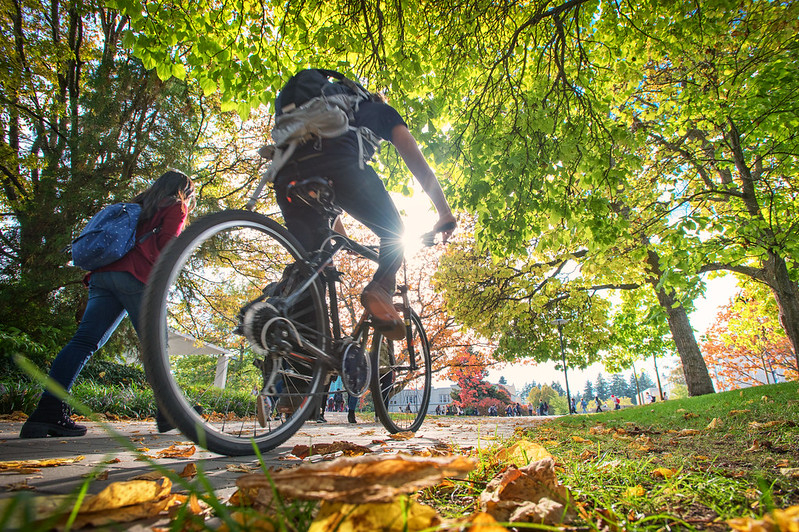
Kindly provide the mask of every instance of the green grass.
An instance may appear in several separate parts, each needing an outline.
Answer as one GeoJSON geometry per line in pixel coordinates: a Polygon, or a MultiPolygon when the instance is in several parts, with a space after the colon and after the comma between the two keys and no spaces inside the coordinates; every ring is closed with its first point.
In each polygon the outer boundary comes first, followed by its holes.
{"type": "MultiPolygon", "coordinates": [[[[503,443],[507,446],[517,439],[527,439],[541,444],[553,454],[559,467],[559,481],[568,487],[581,509],[581,517],[575,525],[591,530],[617,527],[624,530],[662,530],[666,527],[703,530],[729,530],[723,520],[738,517],[758,517],[773,509],[799,505],[799,480],[781,473],[782,468],[799,466],[799,389],[795,382],[646,405],[600,414],[578,415],[560,418],[518,433],[516,439],[503,443]],[[674,472],[668,479],[657,476],[657,468],[674,472]]],[[[493,459],[497,449],[489,449],[480,454],[481,464],[468,483],[457,483],[437,494],[434,489],[425,493],[426,500],[446,515],[463,515],[474,511],[482,488],[505,465],[493,459]]]]}

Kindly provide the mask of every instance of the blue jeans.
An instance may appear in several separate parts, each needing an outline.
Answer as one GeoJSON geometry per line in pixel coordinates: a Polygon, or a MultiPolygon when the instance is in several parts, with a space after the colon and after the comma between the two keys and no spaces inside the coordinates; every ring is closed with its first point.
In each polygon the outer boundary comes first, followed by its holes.
{"type": "MultiPolygon", "coordinates": [[[[128,272],[101,272],[90,275],[88,303],[77,331],[68,344],[58,353],[51,366],[49,376],[69,391],[80,372],[93,354],[105,344],[127,314],[138,334],[139,324],[140,307],[145,285],[128,272]]],[[[51,395],[45,390],[44,395],[51,395]]]]}

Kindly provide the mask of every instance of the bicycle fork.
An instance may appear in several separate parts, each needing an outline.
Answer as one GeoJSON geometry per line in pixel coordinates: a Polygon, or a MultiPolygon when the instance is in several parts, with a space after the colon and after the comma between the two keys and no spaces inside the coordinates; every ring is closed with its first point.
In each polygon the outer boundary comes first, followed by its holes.
{"type": "Polygon", "coordinates": [[[402,299],[402,315],[405,327],[406,342],[409,356],[409,366],[411,371],[417,370],[417,365],[413,341],[413,335],[411,315],[411,309],[408,294],[409,289],[407,285],[399,285],[395,294],[400,296],[402,299]]]}

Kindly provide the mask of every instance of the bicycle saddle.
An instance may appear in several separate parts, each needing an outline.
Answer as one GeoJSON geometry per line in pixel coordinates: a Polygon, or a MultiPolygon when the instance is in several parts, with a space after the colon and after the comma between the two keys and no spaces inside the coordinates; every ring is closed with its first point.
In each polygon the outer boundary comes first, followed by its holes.
{"type": "Polygon", "coordinates": [[[335,217],[342,213],[342,209],[335,204],[335,194],[331,182],[327,179],[320,176],[311,177],[292,181],[288,184],[286,191],[287,200],[292,203],[295,199],[308,205],[321,214],[325,214],[331,217],[335,217]]]}

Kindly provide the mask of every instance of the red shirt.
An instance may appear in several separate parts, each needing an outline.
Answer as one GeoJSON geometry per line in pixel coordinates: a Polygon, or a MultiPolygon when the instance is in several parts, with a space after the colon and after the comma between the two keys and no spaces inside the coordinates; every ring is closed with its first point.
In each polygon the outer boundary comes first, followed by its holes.
{"type": "MultiPolygon", "coordinates": [[[[153,217],[140,225],[137,229],[137,240],[160,225],[159,230],[141,242],[137,242],[133,249],[120,259],[93,272],[116,271],[130,272],[135,278],[146,284],[151,271],[159,254],[169,241],[176,237],[182,231],[189,213],[181,203],[177,201],[158,210],[153,217]]],[[[88,282],[88,275],[84,281],[88,282]]]]}

